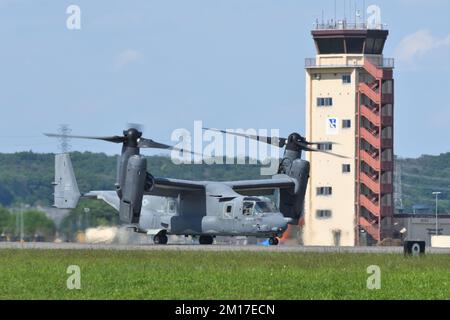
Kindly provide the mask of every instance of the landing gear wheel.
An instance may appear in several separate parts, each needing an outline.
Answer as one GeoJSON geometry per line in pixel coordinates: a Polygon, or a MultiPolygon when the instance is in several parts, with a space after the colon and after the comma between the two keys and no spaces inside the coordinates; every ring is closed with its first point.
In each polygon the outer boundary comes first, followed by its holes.
{"type": "Polygon", "coordinates": [[[199,237],[199,243],[202,245],[211,245],[213,242],[213,237],[211,236],[207,236],[203,235],[199,237]]]}
{"type": "Polygon", "coordinates": [[[153,241],[154,239],[154,244],[160,244],[164,245],[167,244],[168,240],[168,239],[167,235],[163,234],[158,234],[154,236],[153,241]]]}
{"type": "Polygon", "coordinates": [[[270,239],[269,237],[269,244],[275,246],[279,244],[279,240],[275,237],[271,237],[270,239]]]}
{"type": "Polygon", "coordinates": [[[168,239],[167,235],[163,234],[165,235],[161,235],[160,238],[160,244],[163,244],[164,245],[168,243],[168,239]]]}

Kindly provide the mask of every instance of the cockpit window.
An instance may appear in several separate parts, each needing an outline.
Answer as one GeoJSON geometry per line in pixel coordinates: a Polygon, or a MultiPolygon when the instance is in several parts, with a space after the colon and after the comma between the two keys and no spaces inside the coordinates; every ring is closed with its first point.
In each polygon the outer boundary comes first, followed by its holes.
{"type": "Polygon", "coordinates": [[[273,203],[268,201],[258,201],[256,202],[255,211],[257,213],[268,213],[275,212],[277,211],[273,203]]]}
{"type": "Polygon", "coordinates": [[[244,201],[243,206],[243,215],[252,215],[253,213],[254,202],[252,202],[244,201]]]}
{"type": "Polygon", "coordinates": [[[243,204],[243,212],[242,210],[243,215],[248,216],[255,214],[268,213],[278,212],[274,204],[270,201],[244,201],[243,204]]]}

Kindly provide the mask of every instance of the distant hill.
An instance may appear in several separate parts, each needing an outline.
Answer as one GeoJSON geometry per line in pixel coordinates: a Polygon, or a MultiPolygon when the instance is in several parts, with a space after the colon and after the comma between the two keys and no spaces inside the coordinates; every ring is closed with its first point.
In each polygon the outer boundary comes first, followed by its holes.
{"type": "Polygon", "coordinates": [[[440,212],[450,212],[450,153],[446,153],[438,156],[433,156],[425,155],[415,159],[397,159],[397,167],[401,172],[402,196],[405,211],[412,212],[412,205],[417,204],[424,205],[430,207],[429,211],[434,212],[435,208],[435,196],[431,194],[435,191],[443,192],[439,199],[439,208],[440,212]]]}
{"type": "MultiPolygon", "coordinates": [[[[0,154],[0,204],[10,206],[16,203],[25,203],[35,205],[52,205],[52,183],[54,179],[54,154],[39,154],[31,152],[21,152],[13,154],[0,154]]],[[[422,204],[434,209],[434,197],[431,193],[435,191],[443,192],[440,198],[440,210],[450,212],[450,152],[436,156],[425,156],[415,159],[396,159],[397,167],[401,168],[402,196],[405,212],[411,212],[413,204],[422,204]]],[[[148,162],[150,172],[156,176],[165,176],[174,178],[200,180],[208,179],[221,180],[256,179],[260,178],[259,165],[176,165],[171,162],[170,158],[162,156],[151,156],[148,162]]],[[[117,157],[99,153],[81,152],[73,152],[71,155],[80,190],[84,192],[91,190],[108,190],[114,188],[117,157]]]]}
{"type": "MultiPolygon", "coordinates": [[[[9,206],[21,202],[34,205],[49,205],[53,202],[52,198],[54,175],[54,154],[39,154],[31,152],[21,152],[13,154],[0,154],[0,205],[9,206]]],[[[155,176],[161,176],[182,179],[202,180],[211,179],[218,180],[255,179],[260,178],[259,165],[208,165],[204,164],[180,165],[173,164],[169,157],[161,156],[152,156],[148,162],[148,169],[155,176]]],[[[117,161],[117,156],[108,156],[102,153],[78,152],[72,152],[71,156],[80,191],[85,192],[92,190],[110,190],[114,189],[117,161]]]]}

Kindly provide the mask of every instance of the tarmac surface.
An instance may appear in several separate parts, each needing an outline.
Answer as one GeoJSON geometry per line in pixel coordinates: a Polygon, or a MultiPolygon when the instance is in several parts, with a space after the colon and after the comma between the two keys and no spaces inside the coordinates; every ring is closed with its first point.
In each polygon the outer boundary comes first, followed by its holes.
{"type": "MultiPolygon", "coordinates": [[[[152,245],[136,245],[114,244],[92,244],[70,243],[59,243],[27,242],[23,243],[17,242],[0,242],[0,249],[23,249],[58,250],[119,250],[136,251],[140,250],[147,251],[156,251],[160,250],[169,251],[194,251],[217,252],[236,251],[259,252],[277,252],[300,253],[312,252],[317,253],[351,253],[396,254],[403,254],[403,247],[311,247],[288,245],[271,246],[253,245],[195,245],[191,244],[177,245],[152,245]]],[[[450,254],[450,248],[426,248],[426,253],[437,254],[450,254]]]]}

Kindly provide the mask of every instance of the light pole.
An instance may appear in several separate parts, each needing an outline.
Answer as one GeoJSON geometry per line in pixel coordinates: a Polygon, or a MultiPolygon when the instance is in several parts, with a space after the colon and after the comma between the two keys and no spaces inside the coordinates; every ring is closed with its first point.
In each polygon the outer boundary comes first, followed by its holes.
{"type": "Polygon", "coordinates": [[[23,205],[21,205],[20,216],[20,242],[23,243],[24,237],[24,210],[23,205]]]}
{"type": "Polygon", "coordinates": [[[432,194],[436,196],[436,236],[438,236],[438,196],[443,193],[441,192],[433,192],[432,194]]]}

